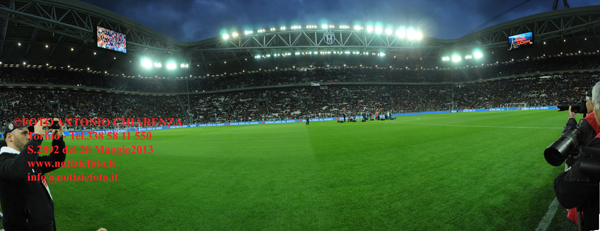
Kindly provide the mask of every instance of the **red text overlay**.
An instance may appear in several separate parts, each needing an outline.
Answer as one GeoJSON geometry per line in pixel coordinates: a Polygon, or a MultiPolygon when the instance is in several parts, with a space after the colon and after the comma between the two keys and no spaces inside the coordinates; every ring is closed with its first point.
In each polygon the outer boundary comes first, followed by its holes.
{"type": "Polygon", "coordinates": [[[74,173],[66,175],[58,175],[53,172],[50,172],[45,175],[41,174],[42,173],[34,174],[28,173],[28,178],[27,176],[28,181],[40,181],[47,180],[47,182],[52,183],[59,181],[118,181],[118,174],[112,173],[112,175],[107,175],[91,173],[90,174],[80,173],[74,173]]]}
{"type": "MultiPolygon", "coordinates": [[[[123,154],[152,154],[154,151],[152,145],[148,146],[135,145],[129,146],[124,146],[115,148],[113,147],[105,147],[104,145],[100,146],[96,145],[94,149],[88,145],[86,146],[67,146],[63,149],[63,153],[68,154],[111,154],[111,156],[120,156],[123,154]]],[[[49,153],[52,154],[59,154],[59,146],[39,146],[39,151],[37,152],[31,148],[33,146],[29,146],[27,153],[30,154],[45,154],[49,153]]]]}
{"type": "Polygon", "coordinates": [[[96,160],[98,161],[93,161],[90,159],[86,160],[88,161],[83,161],[80,159],[76,161],[72,160],[62,161],[54,161],[56,162],[48,161],[28,161],[29,168],[30,167],[49,167],[53,168],[68,167],[72,167],[76,168],[81,167],[115,167],[115,162],[114,160],[110,160],[107,162],[96,160]]]}
{"type": "Polygon", "coordinates": [[[113,119],[103,118],[62,118],[57,121],[41,118],[17,118],[12,121],[15,126],[34,126],[39,120],[43,121],[43,126],[48,126],[48,127],[57,122],[62,126],[102,127],[114,126],[119,127],[124,127],[141,126],[145,127],[168,126],[183,126],[179,118],[117,118],[113,119]]]}

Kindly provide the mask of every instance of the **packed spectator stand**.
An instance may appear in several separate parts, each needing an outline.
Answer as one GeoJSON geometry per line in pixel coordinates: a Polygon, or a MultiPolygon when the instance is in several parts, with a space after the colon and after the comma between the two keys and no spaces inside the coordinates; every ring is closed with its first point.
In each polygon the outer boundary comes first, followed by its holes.
{"type": "Polygon", "coordinates": [[[26,68],[0,68],[0,82],[4,84],[41,84],[77,86],[83,88],[89,87],[136,92],[147,92],[190,93],[167,96],[153,96],[76,90],[19,88],[3,88],[0,100],[0,120],[5,121],[13,118],[50,117],[71,118],[75,117],[96,118],[180,118],[188,123],[237,122],[289,119],[329,117],[340,116],[344,108],[349,115],[361,115],[366,112],[373,113],[377,111],[399,113],[452,110],[462,109],[507,107],[511,103],[525,103],[529,106],[544,106],[555,105],[562,101],[576,101],[599,80],[598,74],[556,74],[549,76],[522,76],[518,75],[550,71],[596,69],[600,68],[600,55],[576,55],[485,65],[478,67],[416,70],[381,68],[324,68],[247,72],[243,74],[195,79],[156,79],[130,78],[79,71],[53,70],[26,68]],[[296,83],[339,83],[326,86],[290,86],[296,83]],[[208,94],[197,94],[204,91],[218,91],[208,94]],[[496,78],[517,75],[518,78],[496,78]],[[263,87],[259,89],[247,90],[251,87],[263,87]],[[415,85],[397,83],[422,83],[415,85]],[[226,93],[219,90],[231,90],[226,93]]]}

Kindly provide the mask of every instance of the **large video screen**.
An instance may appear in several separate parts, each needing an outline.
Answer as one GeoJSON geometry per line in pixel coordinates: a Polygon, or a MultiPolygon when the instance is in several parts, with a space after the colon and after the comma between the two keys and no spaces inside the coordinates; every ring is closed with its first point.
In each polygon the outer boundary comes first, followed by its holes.
{"type": "Polygon", "coordinates": [[[112,30],[97,26],[97,47],[108,49],[120,52],[126,53],[126,35],[121,33],[116,32],[112,30]]]}
{"type": "Polygon", "coordinates": [[[533,33],[531,32],[527,32],[525,33],[514,35],[509,37],[509,50],[511,51],[517,49],[529,48],[533,47],[533,33]]]}

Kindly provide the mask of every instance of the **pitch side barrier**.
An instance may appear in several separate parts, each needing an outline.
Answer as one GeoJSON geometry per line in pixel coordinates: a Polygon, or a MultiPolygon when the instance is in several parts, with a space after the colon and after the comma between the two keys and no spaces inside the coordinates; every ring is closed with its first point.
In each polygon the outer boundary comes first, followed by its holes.
{"type": "MultiPolygon", "coordinates": [[[[207,124],[198,124],[178,126],[167,126],[157,127],[135,128],[123,129],[101,130],[92,130],[97,133],[101,132],[106,134],[110,132],[114,133],[135,132],[149,131],[169,129],[200,127],[230,126],[241,125],[252,125],[275,124],[295,123],[306,122],[306,119],[296,119],[294,120],[264,121],[244,122],[217,123],[207,124]]],[[[424,112],[412,113],[392,114],[393,117],[405,116],[435,114],[450,113],[475,112],[496,111],[534,110],[558,109],[556,106],[546,106],[544,107],[534,107],[512,108],[502,108],[480,109],[470,109],[460,110],[444,111],[424,112]]],[[[311,122],[328,121],[336,121],[342,119],[342,117],[332,117],[328,118],[318,118],[310,119],[311,122]]],[[[63,132],[63,136],[71,136],[72,134],[79,135],[89,135],[90,131],[71,131],[67,132],[63,132]]],[[[356,116],[356,119],[362,119],[362,116],[356,116]]],[[[0,134],[0,138],[4,138],[3,134],[0,134]]],[[[374,116],[370,117],[374,119],[374,116]]]]}

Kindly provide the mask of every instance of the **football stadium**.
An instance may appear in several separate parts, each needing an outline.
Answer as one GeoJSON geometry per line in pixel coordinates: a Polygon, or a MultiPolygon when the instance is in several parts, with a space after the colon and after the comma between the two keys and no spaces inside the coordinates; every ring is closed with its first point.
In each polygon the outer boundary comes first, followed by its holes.
{"type": "Polygon", "coordinates": [[[527,4],[540,4],[548,10],[499,23],[485,24],[454,40],[436,38],[426,23],[358,20],[351,22],[329,18],[313,23],[288,21],[262,25],[232,25],[210,33],[209,38],[186,42],[101,7],[75,0],[0,0],[0,118],[3,127],[0,160],[0,200],[4,230],[374,230],[598,230],[598,180],[600,176],[598,125],[594,112],[600,109],[600,87],[594,87],[600,80],[600,6],[565,7],[551,11],[549,2],[516,1],[508,11],[497,10],[489,22],[527,4]]]}

